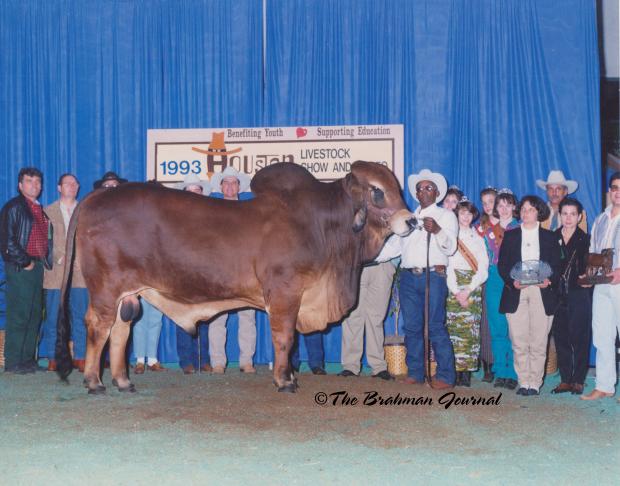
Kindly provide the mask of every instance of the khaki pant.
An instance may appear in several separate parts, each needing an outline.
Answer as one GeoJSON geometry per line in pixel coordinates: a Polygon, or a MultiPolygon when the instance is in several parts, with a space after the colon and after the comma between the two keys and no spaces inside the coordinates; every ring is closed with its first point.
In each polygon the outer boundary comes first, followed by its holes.
{"type": "Polygon", "coordinates": [[[516,313],[506,313],[509,325],[509,333],[512,344],[514,359],[514,367],[517,374],[520,387],[529,388],[539,390],[543,382],[547,352],[548,338],[554,316],[546,316],[540,290],[537,286],[530,286],[521,290],[519,305],[516,313]]]}
{"type": "MultiPolygon", "coordinates": [[[[238,340],[240,353],[239,358],[240,367],[248,365],[252,365],[256,347],[256,331],[255,310],[243,310],[238,312],[239,327],[238,328],[238,340]]],[[[209,353],[212,366],[226,366],[227,361],[225,348],[227,331],[226,324],[228,318],[228,314],[224,314],[209,323],[209,328],[208,332],[209,340],[209,353]]]]}
{"type": "Polygon", "coordinates": [[[384,357],[384,328],[383,324],[390,298],[395,268],[391,263],[387,262],[377,265],[365,267],[362,272],[358,305],[342,324],[342,361],[343,369],[359,374],[364,346],[364,332],[366,337],[366,357],[373,375],[388,369],[384,357]]]}

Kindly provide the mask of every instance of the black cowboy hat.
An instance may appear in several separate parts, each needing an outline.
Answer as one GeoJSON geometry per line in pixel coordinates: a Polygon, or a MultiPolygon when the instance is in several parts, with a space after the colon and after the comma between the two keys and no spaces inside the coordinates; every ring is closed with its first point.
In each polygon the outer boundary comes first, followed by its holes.
{"type": "Polygon", "coordinates": [[[107,181],[114,180],[118,181],[120,185],[121,184],[128,182],[128,180],[123,178],[120,178],[116,173],[112,171],[107,171],[101,179],[95,181],[93,185],[94,189],[98,189],[98,188],[102,187],[103,183],[107,181]]]}

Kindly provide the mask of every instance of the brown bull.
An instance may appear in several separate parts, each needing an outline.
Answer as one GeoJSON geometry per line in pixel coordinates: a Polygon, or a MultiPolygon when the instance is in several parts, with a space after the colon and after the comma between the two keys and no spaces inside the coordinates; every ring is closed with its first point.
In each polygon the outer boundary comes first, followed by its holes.
{"type": "Polygon", "coordinates": [[[334,183],[322,183],[296,164],[273,165],[258,172],[251,183],[255,199],[238,202],[215,199],[149,184],[134,183],[92,193],[81,203],[69,226],[67,254],[61,297],[56,356],[61,377],[66,378],[70,371],[66,296],[71,266],[74,238],[90,298],[86,319],[88,334],[84,381],[91,394],[105,391],[100,379],[100,363],[103,346],[110,340],[110,361],[113,384],[123,391],[134,391],[126,371],[125,352],[131,322],[139,312],[138,296],[142,296],[186,330],[193,333],[197,322],[209,320],[218,313],[241,307],[265,309],[269,316],[275,353],[274,382],[280,391],[295,391],[296,383],[288,360],[296,328],[303,333],[325,329],[328,323],[340,320],[356,302],[361,266],[376,257],[387,237],[393,233],[404,235],[410,231],[409,220],[412,216],[402,198],[397,180],[387,168],[378,164],[359,161],[353,164],[350,174],[334,183]]]}

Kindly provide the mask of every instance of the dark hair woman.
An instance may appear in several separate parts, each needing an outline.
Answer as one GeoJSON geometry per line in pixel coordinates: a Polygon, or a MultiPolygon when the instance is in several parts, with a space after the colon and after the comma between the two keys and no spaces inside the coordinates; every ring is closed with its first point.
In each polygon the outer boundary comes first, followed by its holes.
{"type": "Polygon", "coordinates": [[[442,202],[442,207],[449,210],[455,210],[457,205],[463,196],[463,192],[455,185],[451,185],[447,190],[444,198],[442,202]]]}
{"type": "Polygon", "coordinates": [[[560,248],[561,261],[559,293],[559,305],[554,315],[552,329],[557,351],[561,382],[551,393],[571,392],[580,396],[583,392],[585,379],[587,374],[590,345],[592,301],[590,288],[583,288],[577,282],[578,276],[585,273],[586,261],[590,243],[589,235],[578,226],[583,216],[583,207],[578,200],[567,197],[560,202],[559,209],[561,225],[555,232],[560,248]]]}
{"type": "Polygon", "coordinates": [[[501,296],[504,283],[499,273],[497,264],[504,236],[514,229],[519,227],[516,212],[517,201],[513,193],[508,189],[501,189],[497,194],[494,203],[493,213],[499,222],[485,230],[484,235],[489,254],[489,275],[485,290],[485,302],[493,361],[492,371],[495,376],[494,387],[505,387],[512,390],[517,386],[517,377],[513,364],[513,354],[507,319],[499,310],[501,296]]]}
{"type": "Polygon", "coordinates": [[[521,223],[520,227],[506,234],[500,252],[498,264],[499,273],[505,284],[502,294],[499,311],[507,315],[514,358],[514,366],[518,377],[519,387],[517,394],[525,396],[538,395],[542,385],[547,351],[548,338],[554,314],[558,304],[557,289],[560,277],[560,250],[556,235],[552,232],[541,227],[539,223],[548,217],[549,210],[543,200],[537,196],[525,196],[519,204],[521,223]],[[518,262],[537,261],[547,263],[551,268],[552,274],[543,280],[532,283],[522,278],[513,278],[511,271],[518,262]]]}
{"type": "Polygon", "coordinates": [[[469,201],[460,201],[455,210],[459,224],[459,233],[457,243],[457,252],[448,258],[447,275],[448,297],[446,303],[447,318],[446,323],[455,354],[455,367],[457,374],[456,385],[469,387],[471,383],[471,373],[478,369],[478,362],[480,347],[480,322],[482,310],[482,285],[488,277],[488,256],[484,240],[473,228],[472,224],[478,214],[476,207],[469,201]]]}

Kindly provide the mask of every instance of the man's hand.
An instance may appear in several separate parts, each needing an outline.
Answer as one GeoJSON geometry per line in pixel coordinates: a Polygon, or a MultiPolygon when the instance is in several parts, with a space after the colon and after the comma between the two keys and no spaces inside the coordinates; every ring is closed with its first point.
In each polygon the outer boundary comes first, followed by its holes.
{"type": "Polygon", "coordinates": [[[615,269],[610,273],[606,276],[611,277],[613,278],[610,284],[615,285],[620,284],[620,267],[615,269]]]}
{"type": "Polygon", "coordinates": [[[547,288],[551,283],[551,281],[549,279],[545,279],[542,283],[538,284],[537,283],[537,287],[542,288],[540,289],[547,288]]]}
{"type": "Polygon", "coordinates": [[[35,265],[34,261],[31,261],[30,264],[25,267],[24,266],[24,270],[29,271],[33,269],[35,265]]]}
{"type": "Polygon", "coordinates": [[[441,228],[435,220],[431,217],[425,217],[423,220],[423,225],[425,230],[430,233],[433,234],[437,234],[441,229],[441,228]]]}

